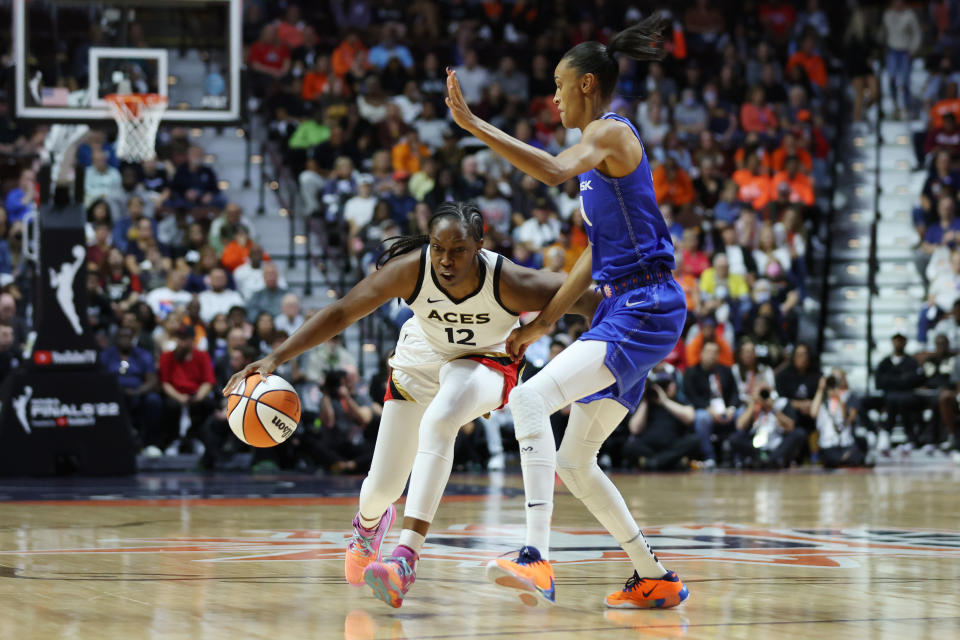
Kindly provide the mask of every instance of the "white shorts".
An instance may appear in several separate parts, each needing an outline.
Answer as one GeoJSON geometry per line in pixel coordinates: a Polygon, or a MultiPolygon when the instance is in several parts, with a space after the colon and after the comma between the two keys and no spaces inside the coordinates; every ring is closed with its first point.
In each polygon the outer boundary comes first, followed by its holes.
{"type": "Polygon", "coordinates": [[[440,386],[440,370],[446,363],[465,357],[469,357],[480,360],[492,368],[503,371],[506,376],[514,379],[509,389],[516,385],[517,366],[505,363],[501,365],[498,361],[505,361],[504,344],[497,345],[492,349],[481,352],[439,353],[427,341],[415,317],[405,322],[401,330],[394,355],[388,362],[392,370],[387,387],[388,398],[409,400],[424,405],[429,404],[437,393],[440,386]]]}

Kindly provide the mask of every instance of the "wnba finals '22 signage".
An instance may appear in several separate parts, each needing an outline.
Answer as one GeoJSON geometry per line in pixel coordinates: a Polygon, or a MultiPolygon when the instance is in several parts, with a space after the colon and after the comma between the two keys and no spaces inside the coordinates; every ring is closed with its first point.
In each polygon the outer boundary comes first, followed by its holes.
{"type": "Polygon", "coordinates": [[[103,475],[120,475],[135,472],[134,449],[128,413],[116,377],[99,370],[96,344],[87,319],[86,258],[84,230],[85,213],[78,205],[60,208],[42,207],[39,217],[39,249],[36,263],[34,321],[36,338],[28,364],[7,376],[0,387],[0,475],[46,475],[72,473],[103,475]]]}
{"type": "Polygon", "coordinates": [[[35,397],[33,387],[27,384],[20,395],[14,397],[10,404],[26,434],[30,434],[34,428],[53,427],[81,427],[94,426],[100,417],[120,417],[120,406],[118,402],[85,402],[73,403],[65,402],[59,397],[35,397]]]}

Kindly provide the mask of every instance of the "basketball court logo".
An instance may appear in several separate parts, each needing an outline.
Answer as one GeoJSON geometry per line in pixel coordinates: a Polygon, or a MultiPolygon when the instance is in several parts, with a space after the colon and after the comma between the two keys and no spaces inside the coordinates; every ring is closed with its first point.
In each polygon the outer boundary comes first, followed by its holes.
{"type": "MultiPolygon", "coordinates": [[[[830,569],[848,569],[861,567],[861,560],[872,563],[879,556],[906,558],[960,558],[960,532],[853,528],[847,529],[771,529],[722,523],[707,524],[682,524],[644,528],[645,537],[660,559],[671,564],[686,561],[757,564],[830,569]]],[[[254,530],[227,537],[206,536],[202,537],[136,538],[102,540],[105,544],[79,548],[41,549],[0,551],[0,555],[94,554],[190,554],[193,560],[203,562],[332,561],[342,563],[344,546],[350,534],[345,530],[254,530]]],[[[516,547],[523,539],[523,528],[516,526],[456,525],[433,533],[424,548],[424,556],[434,561],[454,562],[463,567],[475,567],[516,547]]],[[[553,564],[575,564],[605,562],[629,562],[628,557],[606,532],[600,529],[554,528],[551,542],[551,555],[553,564]]],[[[388,545],[396,540],[396,534],[387,537],[388,545]]]]}
{"type": "Polygon", "coordinates": [[[75,333],[79,336],[83,335],[83,330],[75,303],[74,294],[74,281],[87,253],[81,245],[74,245],[72,251],[74,262],[64,262],[58,271],[52,268],[49,269],[50,285],[56,292],[56,298],[75,333]]]}

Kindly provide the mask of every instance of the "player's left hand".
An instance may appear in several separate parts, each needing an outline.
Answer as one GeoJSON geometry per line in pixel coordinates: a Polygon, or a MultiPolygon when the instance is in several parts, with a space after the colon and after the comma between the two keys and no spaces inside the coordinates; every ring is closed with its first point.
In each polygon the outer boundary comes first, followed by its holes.
{"type": "Polygon", "coordinates": [[[461,127],[468,131],[472,131],[471,127],[477,118],[470,109],[462,93],[458,79],[457,79],[455,70],[448,67],[446,71],[447,73],[447,90],[448,94],[445,101],[455,122],[461,127]]]}

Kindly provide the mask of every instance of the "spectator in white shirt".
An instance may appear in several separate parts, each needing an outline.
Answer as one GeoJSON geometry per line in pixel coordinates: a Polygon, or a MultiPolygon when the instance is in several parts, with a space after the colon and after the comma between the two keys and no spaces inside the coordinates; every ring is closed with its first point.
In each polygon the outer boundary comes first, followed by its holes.
{"type": "Polygon", "coordinates": [[[192,299],[193,295],[184,289],[189,271],[181,269],[177,269],[170,272],[167,277],[166,285],[150,291],[146,296],[146,300],[155,315],[161,320],[165,318],[171,312],[183,310],[192,299]]]}
{"type": "Polygon", "coordinates": [[[532,212],[532,217],[515,229],[514,234],[514,242],[526,244],[532,251],[537,251],[555,242],[559,236],[560,228],[559,222],[553,214],[554,207],[547,197],[540,196],[535,202],[532,212]]]}
{"type": "Polygon", "coordinates": [[[301,312],[301,305],[298,297],[292,293],[288,293],[282,297],[281,308],[281,313],[276,316],[274,320],[275,331],[284,331],[289,335],[298,329],[304,322],[304,318],[301,312]]]}
{"type": "Polygon", "coordinates": [[[413,124],[418,134],[421,141],[434,151],[442,146],[444,142],[444,131],[449,128],[444,119],[438,117],[436,106],[433,102],[428,100],[423,103],[423,109],[420,115],[413,124]]]}
{"type": "Polygon", "coordinates": [[[478,57],[476,51],[468,48],[464,56],[464,64],[456,67],[455,71],[464,97],[468,105],[478,104],[482,98],[482,90],[490,81],[490,74],[488,70],[478,64],[478,57]]]}
{"type": "Polygon", "coordinates": [[[352,233],[359,230],[372,220],[377,198],[372,195],[372,178],[365,174],[358,181],[358,191],[356,195],[348,199],[345,204],[343,216],[349,225],[352,233]]]}
{"type": "Polygon", "coordinates": [[[220,267],[216,267],[209,273],[209,289],[199,294],[200,314],[204,323],[208,323],[219,313],[228,313],[233,306],[245,307],[245,301],[238,291],[227,289],[228,280],[225,270],[220,267]]]}
{"type": "Polygon", "coordinates": [[[114,210],[122,195],[122,180],[121,175],[117,169],[108,165],[108,159],[106,153],[101,150],[94,150],[92,156],[92,165],[86,168],[84,182],[84,207],[89,208],[92,203],[102,198],[108,201],[114,210]]]}
{"type": "MultiPolygon", "coordinates": [[[[233,273],[234,282],[239,293],[247,300],[252,300],[255,293],[265,287],[265,273],[268,262],[264,262],[264,253],[262,247],[254,245],[251,249],[246,261],[235,269],[233,273]]],[[[282,278],[278,278],[279,286],[285,289],[286,285],[282,278]]]]}
{"type": "Polygon", "coordinates": [[[564,221],[569,221],[572,215],[578,214],[581,204],[578,178],[574,177],[566,181],[562,186],[562,190],[557,199],[558,211],[560,218],[564,221]]]}

